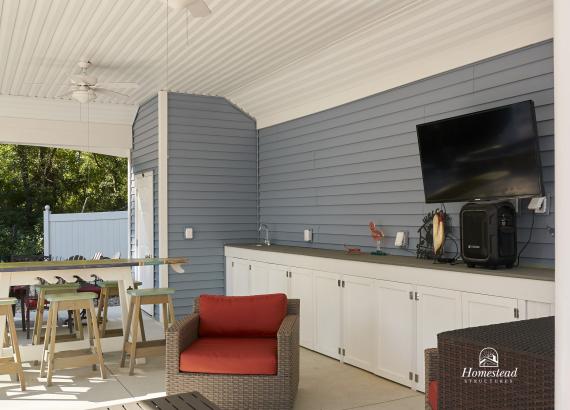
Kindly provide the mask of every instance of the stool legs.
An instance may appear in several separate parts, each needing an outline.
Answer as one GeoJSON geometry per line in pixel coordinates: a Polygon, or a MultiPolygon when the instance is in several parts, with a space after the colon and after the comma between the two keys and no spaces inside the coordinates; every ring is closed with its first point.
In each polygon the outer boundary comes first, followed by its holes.
{"type": "Polygon", "coordinates": [[[174,323],[174,313],[172,299],[170,295],[148,295],[144,296],[132,295],[129,308],[126,328],[127,332],[123,339],[123,348],[120,367],[124,367],[127,354],[129,355],[129,375],[133,375],[137,356],[137,349],[140,348],[139,355],[144,356],[163,354],[164,345],[165,339],[149,341],[147,342],[144,334],[143,321],[141,306],[143,304],[149,304],[162,305],[163,324],[166,337],[166,332],[170,324],[174,323]],[[139,325],[141,329],[142,342],[138,342],[139,325]],[[129,334],[131,342],[129,342],[129,334]]]}
{"type": "MultiPolygon", "coordinates": [[[[94,310],[95,309],[91,308],[86,312],[88,324],[89,337],[90,345],[95,351],[99,364],[101,378],[105,380],[105,370],[104,363],[100,341],[100,336],[97,323],[97,318],[94,310]]],[[[96,370],[94,364],[93,366],[93,370],[96,370]]]]}
{"type": "MultiPolygon", "coordinates": [[[[59,302],[54,302],[54,306],[50,306],[51,320],[48,325],[50,329],[49,342],[49,346],[47,364],[47,385],[51,387],[54,368],[55,350],[55,346],[57,327],[57,314],[59,306],[59,302]]],[[[48,337],[46,333],[45,339],[48,340],[48,337]]]]}
{"type": "Polygon", "coordinates": [[[133,314],[135,301],[135,297],[131,297],[130,304],[128,312],[127,323],[125,328],[126,330],[123,336],[123,350],[122,348],[120,367],[124,367],[125,363],[126,355],[126,348],[128,344],[130,330],[133,318],[133,314]]]}
{"type": "Polygon", "coordinates": [[[135,311],[134,315],[136,318],[132,324],[132,329],[131,333],[132,339],[131,344],[129,366],[129,375],[134,375],[134,367],[136,360],[136,353],[138,334],[138,329],[139,319],[141,316],[141,302],[140,297],[135,297],[136,301],[135,300],[134,311],[135,311]]]}
{"type": "MultiPolygon", "coordinates": [[[[106,376],[103,356],[100,341],[99,330],[97,324],[97,319],[92,300],[85,300],[77,301],[63,300],[61,301],[52,301],[49,311],[49,315],[44,342],[44,349],[40,369],[40,376],[42,378],[47,368],[47,385],[52,386],[52,379],[56,364],[56,360],[65,361],[68,365],[70,361],[69,353],[71,353],[73,361],[71,365],[78,366],[90,364],[95,371],[98,363],[101,376],[103,380],[106,376]],[[87,328],[89,340],[90,353],[85,353],[84,350],[75,352],[67,352],[67,356],[55,352],[55,348],[57,328],[57,322],[58,310],[72,310],[75,316],[79,318],[80,309],[85,309],[87,316],[87,328]]],[[[82,329],[81,323],[79,328],[82,329]]]]}
{"type": "MultiPolygon", "coordinates": [[[[6,347],[8,343],[7,333],[9,332],[11,345],[13,352],[12,362],[3,362],[0,364],[0,368],[5,367],[6,373],[16,373],[22,392],[26,389],[25,377],[24,375],[19,348],[19,344],[14,321],[14,317],[11,306],[5,305],[2,310],[1,308],[0,315],[6,315],[7,327],[5,331],[5,337],[6,347]]],[[[8,358],[3,360],[9,360],[8,358]]]]}

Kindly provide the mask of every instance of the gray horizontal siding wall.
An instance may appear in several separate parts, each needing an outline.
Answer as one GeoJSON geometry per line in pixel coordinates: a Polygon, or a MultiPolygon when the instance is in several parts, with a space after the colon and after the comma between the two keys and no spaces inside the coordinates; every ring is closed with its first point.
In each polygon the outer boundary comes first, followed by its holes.
{"type": "MultiPolygon", "coordinates": [[[[373,220],[383,227],[386,235],[385,246],[393,248],[395,233],[400,230],[409,230],[411,237],[411,249],[415,249],[418,228],[425,213],[435,208],[434,204],[425,204],[416,132],[416,124],[530,99],[535,102],[546,192],[554,193],[553,84],[553,43],[549,41],[505,54],[321,112],[260,130],[260,219],[271,228],[273,241],[280,244],[340,249],[346,244],[356,245],[372,251],[374,245],[367,226],[368,221],[373,220]],[[308,245],[302,241],[303,228],[314,228],[314,243],[308,245]]],[[[554,239],[548,234],[547,225],[554,226],[554,212],[547,216],[537,215],[532,239],[521,260],[525,264],[554,265],[554,239]]],[[[527,240],[531,221],[529,211],[523,211],[519,218],[519,248],[527,240]]],[[[447,204],[454,226],[458,226],[458,212],[463,203],[447,204]]],[[[389,249],[390,253],[411,254],[397,249],[389,249]]]]}
{"type": "Polygon", "coordinates": [[[188,274],[180,274],[171,270],[169,276],[169,286],[176,288],[175,299],[176,316],[192,312],[194,298],[202,293],[223,294],[225,290],[224,267],[224,245],[228,243],[253,242],[257,239],[256,192],[256,160],[257,150],[255,121],[222,98],[216,97],[168,93],[168,197],[169,255],[190,257],[191,262],[187,267],[188,274]],[[184,227],[194,227],[195,240],[184,240],[184,227]]]}
{"type": "MultiPolygon", "coordinates": [[[[158,257],[158,98],[154,97],[140,106],[136,117],[133,124],[133,147],[131,153],[131,162],[132,172],[130,178],[131,187],[134,187],[134,175],[147,171],[153,171],[154,232],[154,255],[158,257]]],[[[135,220],[134,209],[134,195],[131,195],[131,236],[130,245],[131,256],[134,256],[134,250],[135,236],[134,227],[135,220]]],[[[157,269],[155,269],[155,282],[157,275],[157,269]]]]}

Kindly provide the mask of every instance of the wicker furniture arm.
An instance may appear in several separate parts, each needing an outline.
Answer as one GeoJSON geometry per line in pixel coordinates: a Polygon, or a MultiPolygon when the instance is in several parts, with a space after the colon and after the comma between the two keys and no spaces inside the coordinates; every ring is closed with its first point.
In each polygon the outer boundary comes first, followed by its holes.
{"type": "Polygon", "coordinates": [[[166,371],[167,373],[171,372],[178,373],[180,356],[180,352],[184,351],[189,346],[198,338],[199,320],[199,315],[195,313],[185,317],[181,320],[177,321],[169,327],[166,333],[166,371]]]}
{"type": "Polygon", "coordinates": [[[429,386],[431,381],[435,381],[439,379],[439,356],[437,347],[424,350],[425,364],[425,410],[432,410],[430,405],[428,399],[429,386]]]}

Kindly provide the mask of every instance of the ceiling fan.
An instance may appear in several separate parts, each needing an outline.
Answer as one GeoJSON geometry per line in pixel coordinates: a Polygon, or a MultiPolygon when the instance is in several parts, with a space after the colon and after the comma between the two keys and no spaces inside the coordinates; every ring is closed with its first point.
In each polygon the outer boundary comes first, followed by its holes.
{"type": "Polygon", "coordinates": [[[110,88],[138,88],[139,84],[132,82],[120,82],[100,83],[96,77],[88,74],[86,70],[91,66],[91,62],[86,59],[83,59],[78,62],[78,66],[81,70],[81,73],[76,75],[72,75],[70,79],[70,91],[58,97],[72,96],[72,98],[80,103],[87,103],[94,100],[98,94],[105,95],[118,95],[128,97],[129,95],[116,91],[110,88]]]}
{"type": "Polygon", "coordinates": [[[171,8],[175,10],[187,9],[193,17],[204,17],[210,14],[211,12],[204,0],[159,0],[163,3],[167,4],[171,8]]]}

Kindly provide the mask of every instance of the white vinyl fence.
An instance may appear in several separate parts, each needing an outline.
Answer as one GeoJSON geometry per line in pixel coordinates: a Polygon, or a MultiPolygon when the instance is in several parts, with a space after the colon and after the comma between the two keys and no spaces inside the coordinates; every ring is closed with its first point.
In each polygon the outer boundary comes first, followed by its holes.
{"type": "Polygon", "coordinates": [[[60,214],[52,214],[49,206],[46,206],[44,212],[44,255],[50,255],[55,260],[67,259],[74,255],[80,255],[90,260],[98,252],[102,252],[103,256],[111,257],[119,252],[122,258],[128,257],[128,211],[60,214]]]}

